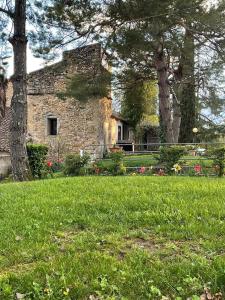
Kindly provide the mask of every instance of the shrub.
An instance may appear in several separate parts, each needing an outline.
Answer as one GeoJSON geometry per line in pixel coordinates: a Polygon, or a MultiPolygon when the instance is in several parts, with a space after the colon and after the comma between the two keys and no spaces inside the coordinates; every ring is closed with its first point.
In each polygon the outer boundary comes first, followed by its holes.
{"type": "Polygon", "coordinates": [[[42,178],[43,174],[46,170],[46,160],[48,152],[48,147],[44,145],[38,144],[28,144],[27,147],[27,151],[28,155],[29,163],[33,177],[36,178],[42,178]]]}
{"type": "Polygon", "coordinates": [[[184,147],[176,146],[171,146],[169,147],[160,147],[160,154],[159,158],[157,158],[161,164],[162,163],[165,167],[165,169],[168,174],[172,174],[173,172],[174,165],[175,165],[179,162],[180,158],[184,155],[185,151],[185,149],[184,147]]]}
{"type": "Polygon", "coordinates": [[[222,147],[214,149],[209,152],[213,159],[213,166],[215,170],[218,177],[223,177],[224,173],[224,169],[225,165],[224,160],[225,162],[225,147],[222,147]]]}
{"type": "Polygon", "coordinates": [[[52,169],[53,173],[58,173],[63,171],[63,161],[59,160],[55,161],[53,161],[52,165],[52,169]]]}
{"type": "Polygon", "coordinates": [[[87,154],[81,156],[78,154],[71,154],[67,156],[64,163],[64,167],[63,171],[65,175],[72,176],[84,175],[83,174],[83,169],[87,164],[90,158],[87,154]]]}
{"type": "Polygon", "coordinates": [[[122,151],[118,151],[118,152],[111,153],[110,156],[111,160],[116,164],[118,164],[122,163],[124,157],[124,153],[122,151]]]}
{"type": "Polygon", "coordinates": [[[126,173],[126,168],[123,163],[124,152],[120,151],[118,152],[111,153],[110,157],[113,163],[113,164],[110,169],[113,175],[125,175],[126,173]]]}

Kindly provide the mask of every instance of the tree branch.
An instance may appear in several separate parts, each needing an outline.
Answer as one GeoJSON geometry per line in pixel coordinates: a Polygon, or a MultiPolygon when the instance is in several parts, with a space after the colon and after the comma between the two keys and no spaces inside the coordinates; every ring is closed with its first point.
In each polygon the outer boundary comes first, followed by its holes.
{"type": "Polygon", "coordinates": [[[13,19],[14,17],[14,13],[9,10],[7,10],[3,8],[0,7],[0,12],[4,13],[5,14],[11,18],[13,19]]]}

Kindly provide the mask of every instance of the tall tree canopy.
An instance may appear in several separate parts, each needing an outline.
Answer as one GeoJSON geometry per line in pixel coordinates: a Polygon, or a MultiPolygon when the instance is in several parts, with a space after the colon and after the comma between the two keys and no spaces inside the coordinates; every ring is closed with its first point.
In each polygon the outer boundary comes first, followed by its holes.
{"type": "MultiPolygon", "coordinates": [[[[210,53],[214,53],[214,59],[224,64],[224,32],[225,28],[224,5],[225,0],[219,0],[216,5],[207,6],[205,0],[189,0],[185,1],[179,0],[172,1],[168,0],[163,1],[147,0],[108,0],[66,1],[56,0],[45,16],[49,24],[53,25],[60,24],[60,28],[66,30],[68,34],[63,37],[63,43],[65,44],[75,40],[80,37],[84,40],[93,40],[102,42],[108,50],[115,65],[123,69],[133,67],[143,79],[157,78],[159,87],[159,109],[167,143],[177,141],[180,134],[180,141],[192,142],[192,130],[198,119],[197,110],[198,106],[196,92],[199,85],[199,73],[196,67],[196,53],[201,50],[210,53]],[[182,130],[175,130],[180,122],[182,130]]],[[[209,65],[201,71],[201,82],[203,80],[209,65]]],[[[42,49],[50,49],[46,47],[42,49]]]]}

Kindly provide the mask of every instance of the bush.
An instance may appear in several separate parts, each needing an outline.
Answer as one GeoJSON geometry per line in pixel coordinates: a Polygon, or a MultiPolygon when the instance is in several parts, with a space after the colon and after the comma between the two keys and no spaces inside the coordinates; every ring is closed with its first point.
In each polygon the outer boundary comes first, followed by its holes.
{"type": "Polygon", "coordinates": [[[121,151],[117,152],[115,152],[110,154],[110,157],[112,161],[116,164],[118,164],[122,163],[124,157],[124,153],[121,151]]]}
{"type": "Polygon", "coordinates": [[[120,151],[118,152],[111,153],[110,157],[113,163],[113,164],[110,169],[113,175],[125,175],[126,173],[126,168],[123,163],[124,152],[120,151]]]}
{"type": "Polygon", "coordinates": [[[52,166],[52,172],[54,173],[58,173],[63,171],[63,161],[59,160],[55,161],[53,161],[52,166]]]}
{"type": "Polygon", "coordinates": [[[216,173],[218,177],[223,177],[224,173],[224,169],[225,165],[224,160],[225,162],[225,147],[222,147],[214,149],[209,152],[213,159],[213,166],[215,169],[216,173]]]}
{"type": "Polygon", "coordinates": [[[83,174],[83,169],[87,164],[90,158],[86,153],[84,156],[80,156],[79,154],[72,154],[67,156],[64,163],[64,167],[63,171],[65,175],[72,176],[84,175],[83,174]]]}
{"type": "Polygon", "coordinates": [[[46,160],[48,152],[48,147],[44,145],[38,144],[28,144],[27,146],[27,150],[30,168],[31,170],[31,172],[34,178],[42,178],[43,174],[46,170],[46,160]]]}
{"type": "Polygon", "coordinates": [[[160,150],[160,154],[159,158],[157,158],[161,164],[162,163],[165,167],[166,171],[168,174],[172,174],[174,165],[175,165],[179,162],[180,158],[184,155],[185,151],[185,149],[184,147],[176,146],[171,146],[169,147],[161,147],[160,150]]]}

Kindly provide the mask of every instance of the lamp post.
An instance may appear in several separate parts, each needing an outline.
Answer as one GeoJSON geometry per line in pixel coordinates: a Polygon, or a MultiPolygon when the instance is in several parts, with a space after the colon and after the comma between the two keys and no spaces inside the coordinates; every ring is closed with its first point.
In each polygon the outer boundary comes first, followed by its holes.
{"type": "Polygon", "coordinates": [[[193,130],[192,130],[194,134],[194,143],[196,143],[196,137],[198,132],[199,132],[198,128],[193,128],[193,130]]]}

